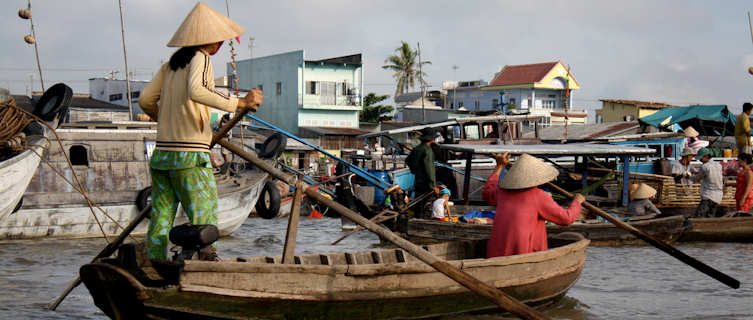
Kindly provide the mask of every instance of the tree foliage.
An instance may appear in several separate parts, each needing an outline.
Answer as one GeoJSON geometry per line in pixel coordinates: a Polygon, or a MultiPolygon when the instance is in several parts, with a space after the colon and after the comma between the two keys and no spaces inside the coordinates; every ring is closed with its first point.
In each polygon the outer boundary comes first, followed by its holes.
{"type": "Polygon", "coordinates": [[[394,106],[384,105],[375,105],[389,98],[389,95],[377,95],[374,93],[368,93],[364,98],[364,107],[359,116],[359,121],[363,122],[367,122],[376,123],[383,121],[388,121],[393,119],[393,117],[385,114],[391,113],[394,109],[394,106]]]}
{"type": "MultiPolygon", "coordinates": [[[[401,94],[407,92],[409,88],[415,87],[417,81],[421,84],[425,84],[424,78],[426,77],[426,72],[419,72],[418,54],[418,50],[413,50],[407,42],[401,40],[401,46],[395,49],[396,54],[388,57],[382,67],[384,69],[393,71],[393,77],[397,80],[397,85],[395,93],[396,97],[401,94]]],[[[429,61],[421,61],[421,66],[432,63],[429,61]]]]}

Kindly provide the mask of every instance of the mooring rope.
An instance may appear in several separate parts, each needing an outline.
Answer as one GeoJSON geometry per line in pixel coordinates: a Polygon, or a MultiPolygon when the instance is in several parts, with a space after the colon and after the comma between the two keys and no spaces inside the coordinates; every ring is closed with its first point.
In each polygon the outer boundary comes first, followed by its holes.
{"type": "Polygon", "coordinates": [[[18,108],[13,97],[0,103],[0,148],[9,148],[13,152],[21,151],[25,149],[25,142],[24,135],[22,132],[27,125],[33,121],[25,116],[22,109],[18,108]]]}
{"type": "MultiPolygon", "coordinates": [[[[75,190],[85,199],[90,210],[106,242],[109,243],[109,240],[102,224],[102,223],[95,213],[94,208],[95,207],[107,218],[112,221],[115,225],[121,229],[125,229],[117,220],[112,217],[89,197],[75,172],[71,161],[65,150],[60,138],[56,132],[55,128],[51,127],[48,123],[35,115],[15,105],[15,103],[9,104],[3,103],[3,105],[7,107],[4,109],[14,109],[22,115],[30,116],[30,119],[23,117],[29,121],[25,124],[36,121],[44,125],[52,132],[59,147],[66,160],[69,170],[71,170],[72,175],[75,185],[69,180],[46,159],[40,154],[26,145],[25,149],[29,149],[42,159],[51,169],[75,190]]],[[[47,140],[49,145],[50,139],[44,136],[38,136],[47,140]]],[[[4,122],[0,122],[0,125],[4,125],[4,122]]],[[[20,130],[21,130],[26,126],[24,125],[20,130]]],[[[134,241],[135,239],[129,235],[134,241]]]]}

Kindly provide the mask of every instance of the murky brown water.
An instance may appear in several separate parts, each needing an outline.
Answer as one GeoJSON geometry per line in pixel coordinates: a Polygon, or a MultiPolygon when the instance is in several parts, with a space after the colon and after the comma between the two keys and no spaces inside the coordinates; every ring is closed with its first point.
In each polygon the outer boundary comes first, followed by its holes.
{"type": "MultiPolygon", "coordinates": [[[[580,280],[564,299],[544,310],[548,316],[559,319],[753,319],[753,244],[725,244],[699,243],[679,246],[681,250],[735,277],[743,283],[740,289],[732,290],[652,247],[589,248],[587,262],[580,280]]],[[[102,319],[106,318],[94,305],[85,287],[80,286],[63,302],[57,312],[46,311],[46,306],[55,299],[76,276],[79,266],[89,261],[105,244],[101,239],[82,240],[32,240],[0,242],[0,319],[102,319]]],[[[219,249],[222,257],[265,255],[281,255],[284,238],[286,220],[249,219],[232,237],[220,239],[219,249]]],[[[297,253],[309,253],[359,250],[378,244],[378,237],[367,232],[361,232],[332,247],[328,244],[345,234],[340,230],[339,219],[311,219],[303,218],[299,229],[297,253]]],[[[503,319],[501,314],[446,317],[446,319],[503,319]]]]}

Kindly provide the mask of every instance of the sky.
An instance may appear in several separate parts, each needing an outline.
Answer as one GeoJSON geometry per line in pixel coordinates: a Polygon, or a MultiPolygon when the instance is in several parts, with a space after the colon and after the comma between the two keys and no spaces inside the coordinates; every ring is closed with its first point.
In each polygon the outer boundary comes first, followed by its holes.
{"type": "MultiPolygon", "coordinates": [[[[249,37],[254,37],[253,57],[304,49],[307,60],[362,53],[365,65],[365,91],[391,95],[396,87],[391,72],[380,68],[403,40],[415,46],[420,42],[422,58],[432,63],[424,69],[432,89],[439,89],[444,80],[490,80],[503,66],[554,61],[560,60],[569,67],[582,88],[573,94],[573,109],[600,109],[600,99],[628,99],[684,105],[695,104],[725,104],[737,114],[743,102],[752,100],[753,76],[747,72],[753,64],[753,43],[746,13],[753,9],[752,1],[644,1],[497,1],[389,0],[229,1],[231,18],[247,30],[236,49],[239,60],[250,57],[249,37]]],[[[117,0],[33,0],[32,7],[41,63],[46,85],[64,81],[78,93],[88,93],[88,78],[107,76],[111,70],[119,70],[118,78],[125,78],[118,5],[117,0]]],[[[187,0],[122,0],[129,68],[136,79],[148,80],[175,49],[166,47],[167,42],[196,2],[187,0]]],[[[0,41],[5,49],[0,57],[0,87],[8,87],[14,95],[27,93],[33,75],[33,90],[40,90],[33,47],[22,40],[29,31],[29,21],[18,18],[17,10],[28,5],[25,0],[5,0],[0,3],[0,41]]],[[[230,57],[228,45],[213,58],[215,77],[221,76],[230,57]]],[[[226,0],[204,0],[206,4],[226,14],[226,0]]]]}

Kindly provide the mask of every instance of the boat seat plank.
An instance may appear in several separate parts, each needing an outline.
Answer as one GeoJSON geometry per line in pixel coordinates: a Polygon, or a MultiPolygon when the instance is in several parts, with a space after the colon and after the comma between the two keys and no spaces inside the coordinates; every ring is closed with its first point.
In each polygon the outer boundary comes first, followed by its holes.
{"type": "Polygon", "coordinates": [[[330,253],[332,254],[327,254],[328,259],[330,263],[330,265],[347,265],[348,263],[346,257],[344,253],[330,253]]]}
{"type": "Polygon", "coordinates": [[[275,257],[267,256],[265,257],[264,258],[266,262],[266,263],[273,264],[280,264],[281,262],[281,258],[279,257],[275,257]]]}

